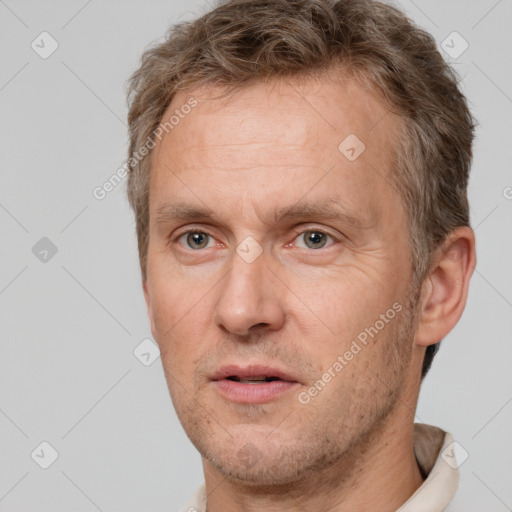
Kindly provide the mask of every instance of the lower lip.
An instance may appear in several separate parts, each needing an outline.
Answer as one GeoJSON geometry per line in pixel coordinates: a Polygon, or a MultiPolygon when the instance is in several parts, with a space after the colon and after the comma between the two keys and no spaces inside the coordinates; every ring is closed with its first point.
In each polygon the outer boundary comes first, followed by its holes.
{"type": "Polygon", "coordinates": [[[239,403],[252,404],[256,404],[268,402],[276,398],[299,385],[297,382],[292,382],[280,380],[255,384],[248,384],[226,379],[222,379],[214,382],[221,395],[231,401],[239,403]]]}

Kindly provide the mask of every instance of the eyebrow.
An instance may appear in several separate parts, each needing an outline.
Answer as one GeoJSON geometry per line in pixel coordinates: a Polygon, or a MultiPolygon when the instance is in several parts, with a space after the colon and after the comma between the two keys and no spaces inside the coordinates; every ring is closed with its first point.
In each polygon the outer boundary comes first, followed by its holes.
{"type": "MultiPolygon", "coordinates": [[[[338,199],[328,198],[317,202],[308,201],[302,200],[291,206],[281,207],[274,211],[269,223],[275,223],[287,221],[326,220],[336,220],[341,221],[358,229],[367,229],[370,224],[368,217],[359,213],[351,213],[338,199]]],[[[212,209],[204,206],[198,206],[183,202],[165,203],[158,207],[155,212],[155,222],[158,224],[177,220],[184,221],[199,221],[213,219],[218,217],[212,209]]]]}

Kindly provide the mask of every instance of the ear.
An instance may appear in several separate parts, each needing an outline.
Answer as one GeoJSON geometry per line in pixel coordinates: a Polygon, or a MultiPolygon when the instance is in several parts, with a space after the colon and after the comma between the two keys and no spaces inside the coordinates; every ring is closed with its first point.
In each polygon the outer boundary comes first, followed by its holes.
{"type": "Polygon", "coordinates": [[[152,301],[152,296],[149,284],[147,278],[143,282],[143,288],[144,296],[146,304],[148,317],[150,321],[151,330],[153,338],[155,340],[154,318],[153,314],[152,301]]]}
{"type": "Polygon", "coordinates": [[[453,328],[460,318],[465,308],[470,280],[476,265],[475,235],[472,229],[468,227],[458,227],[449,234],[434,254],[429,276],[425,279],[422,285],[421,306],[420,317],[415,339],[417,345],[426,347],[442,340],[453,328]]]}

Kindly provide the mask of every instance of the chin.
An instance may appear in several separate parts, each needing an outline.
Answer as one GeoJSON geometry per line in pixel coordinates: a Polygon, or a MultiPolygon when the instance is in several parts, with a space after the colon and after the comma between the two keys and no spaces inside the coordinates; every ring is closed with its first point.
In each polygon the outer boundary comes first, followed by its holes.
{"type": "Polygon", "coordinates": [[[281,441],[271,441],[267,436],[261,437],[255,435],[253,441],[237,442],[232,439],[221,446],[201,446],[205,450],[200,450],[203,456],[215,469],[219,473],[232,482],[241,485],[252,488],[256,491],[268,494],[277,493],[282,493],[288,489],[296,488],[301,482],[316,473],[320,467],[333,461],[327,461],[324,457],[319,460],[318,455],[312,456],[315,451],[310,449],[310,447],[288,446],[281,441]]]}
{"type": "Polygon", "coordinates": [[[242,463],[229,463],[219,459],[210,461],[218,472],[234,483],[263,491],[269,495],[271,488],[277,492],[282,493],[285,488],[291,488],[296,486],[301,481],[307,477],[286,464],[281,464],[276,461],[261,460],[249,467],[242,463]]]}

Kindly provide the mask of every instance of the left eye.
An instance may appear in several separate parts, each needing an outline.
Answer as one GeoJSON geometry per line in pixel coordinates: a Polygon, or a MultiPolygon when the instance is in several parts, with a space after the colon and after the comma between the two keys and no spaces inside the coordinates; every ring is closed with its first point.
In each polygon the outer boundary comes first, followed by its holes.
{"type": "Polygon", "coordinates": [[[319,249],[325,247],[328,238],[329,239],[334,240],[331,236],[321,231],[313,230],[302,232],[294,241],[301,241],[305,244],[304,246],[298,245],[300,247],[310,249],[319,249]]]}

